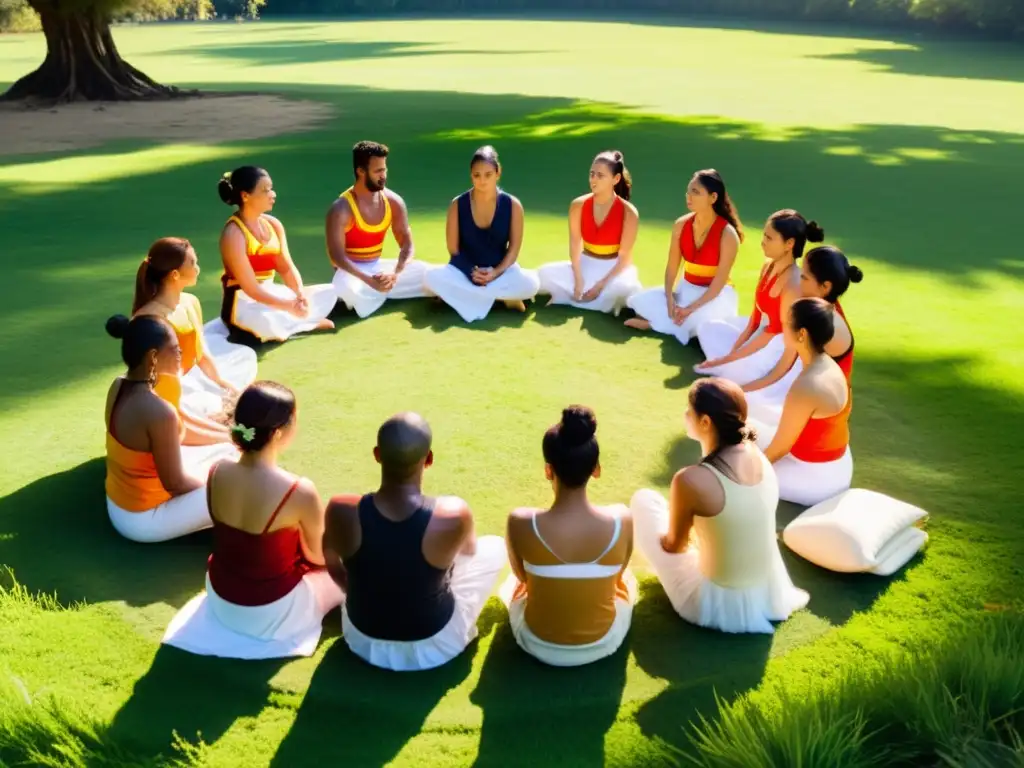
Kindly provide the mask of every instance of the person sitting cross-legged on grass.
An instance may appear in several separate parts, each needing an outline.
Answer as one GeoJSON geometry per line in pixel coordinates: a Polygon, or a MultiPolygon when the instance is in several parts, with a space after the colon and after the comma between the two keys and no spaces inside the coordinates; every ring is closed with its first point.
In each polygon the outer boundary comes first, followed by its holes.
{"type": "Polygon", "coordinates": [[[523,239],[524,213],[520,201],[499,188],[501,165],[494,147],[486,146],[476,150],[471,160],[470,169],[473,188],[452,201],[448,208],[446,232],[447,245],[451,258],[449,264],[428,269],[424,278],[426,287],[458,312],[467,323],[485,318],[496,300],[503,301],[508,307],[525,312],[524,301],[534,298],[539,288],[539,281],[535,271],[522,269],[517,262],[523,239]]]}
{"type": "Polygon", "coordinates": [[[600,476],[599,447],[595,434],[597,424],[593,411],[580,405],[564,409],[561,421],[546,432],[543,441],[546,477],[554,489],[554,501],[549,510],[517,509],[510,516],[506,527],[509,557],[513,572],[499,592],[508,609],[512,628],[519,646],[541,661],[554,666],[579,666],[614,654],[629,632],[638,585],[628,566],[633,546],[633,525],[629,510],[623,505],[599,507],[589,502],[587,488],[589,480],[600,476]]]}
{"type": "Polygon", "coordinates": [[[428,265],[415,258],[415,248],[406,203],[397,193],[387,187],[389,147],[372,141],[359,141],[352,148],[354,183],[339,196],[328,210],[325,227],[328,254],[335,271],[332,283],[337,297],[362,319],[377,311],[389,300],[420,298],[428,296],[423,280],[428,265]],[[398,259],[382,259],[384,243],[389,230],[399,246],[398,259]]]}
{"type": "MultiPolygon", "coordinates": [[[[854,340],[853,333],[839,300],[847,291],[851,283],[859,283],[863,278],[863,273],[857,266],[850,264],[844,253],[834,246],[819,246],[806,253],[801,267],[800,284],[802,296],[822,298],[834,306],[834,335],[825,346],[825,350],[839,366],[851,385],[854,354],[854,340]]],[[[775,369],[764,377],[744,386],[750,417],[765,424],[778,424],[786,396],[802,370],[802,363],[795,348],[787,348],[775,369]]]]}
{"type": "Polygon", "coordinates": [[[739,386],[722,378],[697,380],[690,388],[686,422],[687,435],[700,442],[703,460],[674,474],[669,501],[653,490],[638,490],[631,501],[637,544],[654,569],[675,610],[687,621],[701,626],[733,633],[754,632],[773,633],[772,621],[782,621],[807,604],[809,595],[793,585],[783,562],[776,537],[776,511],[779,499],[778,483],[772,465],[756,445],[746,422],[746,402],[739,386]]]}
{"type": "Polygon", "coordinates": [[[222,229],[220,248],[224,269],[222,277],[223,292],[221,319],[224,327],[207,329],[209,334],[216,330],[249,343],[282,342],[297,334],[318,330],[333,329],[334,323],[327,318],[337,302],[332,286],[324,284],[306,287],[291,256],[283,223],[268,214],[275,205],[277,196],[267,170],[253,166],[243,166],[220,178],[218,189],[222,201],[238,208],[222,229]],[[275,273],[280,276],[282,283],[274,283],[275,273]]]}
{"type": "Polygon", "coordinates": [[[754,305],[749,319],[737,318],[713,320],[703,323],[697,331],[697,338],[707,359],[693,368],[698,374],[722,377],[744,386],[760,379],[772,371],[784,355],[784,345],[782,337],[783,322],[790,304],[800,296],[800,269],[795,267],[808,241],[819,242],[824,238],[824,231],[814,222],[808,222],[803,215],[793,209],[784,209],[771,214],[764,228],[761,246],[767,261],[763,267],[754,293],[754,305]]]}
{"type": "Polygon", "coordinates": [[[347,596],[342,612],[343,637],[349,648],[369,664],[396,671],[422,670],[440,666],[458,656],[477,635],[477,620],[507,561],[504,542],[500,536],[475,536],[473,516],[466,502],[454,496],[430,498],[422,493],[423,472],[433,464],[432,433],[426,421],[415,413],[401,413],[387,420],[379,429],[374,455],[382,470],[379,490],[362,496],[337,496],[328,504],[324,548],[328,568],[347,596]]]}
{"type": "Polygon", "coordinates": [[[258,381],[246,388],[238,399],[233,418],[232,435],[242,454],[237,463],[220,463],[211,467],[207,487],[214,540],[206,580],[206,592],[185,606],[169,627],[163,642],[197,654],[237,658],[270,658],[312,654],[321,635],[323,616],[342,602],[344,594],[325,569],[323,556],[324,506],[313,482],[280,468],[277,457],[292,443],[299,423],[294,392],[276,382],[258,381]]]}
{"type": "Polygon", "coordinates": [[[632,182],[621,151],[606,151],[595,156],[590,169],[590,193],[572,200],[569,211],[569,260],[547,264],[539,268],[540,293],[550,294],[549,304],[562,304],[617,315],[625,305],[628,298],[642,289],[632,252],[637,236],[639,219],[636,207],[630,201],[632,182]]]}
{"type": "Polygon", "coordinates": [[[853,474],[853,460],[849,445],[849,419],[852,406],[852,389],[844,371],[825,349],[834,334],[835,306],[820,298],[802,298],[793,303],[785,330],[786,348],[796,350],[803,367],[800,374],[787,394],[777,427],[751,420],[758,431],[758,443],[775,466],[781,499],[803,505],[812,506],[850,488],[853,474]]]}
{"type": "Polygon", "coordinates": [[[181,352],[174,328],[164,319],[148,315],[139,315],[130,320],[121,314],[107,320],[106,328],[110,335],[121,340],[121,355],[128,369],[126,374],[115,379],[108,392],[105,412],[106,432],[106,490],[108,514],[114,528],[124,537],[139,542],[161,542],[210,527],[211,523],[203,481],[208,466],[216,460],[237,457],[237,450],[229,443],[212,440],[210,445],[182,447],[185,430],[179,410],[181,352]]]}
{"type": "Polygon", "coordinates": [[[696,171],[686,188],[686,204],[690,212],[676,221],[672,231],[663,287],[644,290],[630,297],[627,304],[638,316],[626,321],[627,326],[675,336],[681,343],[687,344],[703,324],[712,320],[730,320],[737,316],[737,296],[729,278],[743,237],[742,227],[721,175],[714,168],[696,171]]]}
{"type": "Polygon", "coordinates": [[[200,271],[197,254],[189,241],[182,238],[164,237],[154,242],[138,269],[132,311],[134,315],[153,315],[165,318],[174,328],[181,350],[182,413],[186,421],[213,431],[223,432],[226,441],[228,435],[222,424],[211,422],[211,417],[216,418],[225,410],[225,400],[236,398],[241,390],[255,379],[257,368],[256,353],[250,348],[240,344],[232,344],[222,335],[207,336],[204,331],[200,301],[184,290],[195,285],[200,271]]]}

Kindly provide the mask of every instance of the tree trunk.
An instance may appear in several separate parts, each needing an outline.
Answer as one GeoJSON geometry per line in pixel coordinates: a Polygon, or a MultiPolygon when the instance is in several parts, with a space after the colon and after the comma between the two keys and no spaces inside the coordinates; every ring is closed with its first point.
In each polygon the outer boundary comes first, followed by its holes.
{"type": "Polygon", "coordinates": [[[114,43],[107,17],[90,12],[62,14],[45,7],[37,7],[47,45],[47,54],[39,68],[14,83],[0,98],[5,101],[34,100],[56,103],[78,101],[117,101],[168,98],[187,95],[176,88],[158,84],[122,59],[114,43]]]}

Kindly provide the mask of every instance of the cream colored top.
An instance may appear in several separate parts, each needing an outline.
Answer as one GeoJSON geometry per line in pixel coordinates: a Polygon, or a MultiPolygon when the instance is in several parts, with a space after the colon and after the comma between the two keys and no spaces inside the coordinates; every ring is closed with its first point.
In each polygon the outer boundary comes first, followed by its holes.
{"type": "Polygon", "coordinates": [[[770,572],[776,543],[776,512],[779,500],[778,482],[772,464],[761,454],[763,469],[761,481],[755,485],[742,485],[731,480],[709,464],[703,464],[716,475],[724,491],[725,503],[721,512],[713,517],[695,516],[694,526],[699,542],[698,548],[700,570],[705,577],[722,587],[737,589],[750,587],[765,582],[770,572]]]}

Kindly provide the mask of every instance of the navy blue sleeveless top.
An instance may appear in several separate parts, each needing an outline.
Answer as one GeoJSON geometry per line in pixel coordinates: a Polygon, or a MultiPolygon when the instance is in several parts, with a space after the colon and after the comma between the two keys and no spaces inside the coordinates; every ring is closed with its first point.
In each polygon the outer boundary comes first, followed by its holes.
{"type": "Polygon", "coordinates": [[[480,229],[474,222],[470,200],[471,190],[464,193],[457,198],[459,235],[459,253],[451,256],[450,263],[469,277],[475,267],[497,267],[507,254],[511,227],[512,211],[511,196],[499,189],[494,217],[488,229],[480,229]]]}
{"type": "Polygon", "coordinates": [[[346,608],[350,621],[359,631],[373,639],[400,641],[414,641],[432,637],[446,625],[454,613],[455,601],[450,588],[451,569],[437,569],[426,561],[422,553],[422,545],[426,529],[433,513],[432,500],[404,520],[397,522],[385,518],[376,507],[371,493],[361,497],[358,508],[361,531],[361,543],[357,552],[344,562],[348,577],[346,608]]]}

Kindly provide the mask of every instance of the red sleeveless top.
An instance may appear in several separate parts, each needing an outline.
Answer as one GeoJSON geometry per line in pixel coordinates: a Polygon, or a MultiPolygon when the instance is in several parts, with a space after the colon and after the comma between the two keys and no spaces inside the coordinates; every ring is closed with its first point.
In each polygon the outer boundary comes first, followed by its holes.
{"type": "Polygon", "coordinates": [[[781,314],[781,292],[776,296],[771,296],[771,291],[781,275],[774,275],[771,280],[767,280],[768,268],[766,267],[762,273],[755,291],[755,311],[768,316],[768,324],[764,332],[775,335],[781,333],[783,329],[781,314]]]}
{"type": "Polygon", "coordinates": [[[811,463],[822,463],[837,460],[843,456],[849,444],[849,418],[852,407],[852,388],[848,393],[847,405],[838,413],[829,417],[809,419],[790,450],[791,455],[800,460],[811,463]]]}
{"type": "MultiPolygon", "coordinates": [[[[852,373],[854,345],[853,333],[851,327],[851,344],[847,351],[837,358],[833,358],[843,372],[846,377],[848,384],[852,384],[852,373]]],[[[849,328],[849,323],[838,301],[835,304],[835,309],[846,322],[849,328]]]]}
{"type": "Polygon", "coordinates": [[[299,583],[305,574],[318,568],[305,559],[301,546],[301,534],[298,526],[268,532],[271,525],[298,485],[298,480],[289,489],[270,517],[263,531],[258,535],[221,523],[214,517],[211,501],[211,489],[215,468],[212,468],[207,482],[207,500],[213,522],[214,546],[208,561],[208,574],[211,586],[220,598],[236,605],[245,606],[267,605],[289,594],[299,583]]]}
{"type": "Polygon", "coordinates": [[[345,246],[346,254],[350,260],[357,262],[371,262],[379,258],[387,232],[392,223],[392,213],[390,203],[386,194],[382,193],[384,204],[384,215],[378,224],[372,225],[366,222],[362,216],[352,189],[350,188],[340,196],[348,201],[352,214],[345,231],[345,246]]]}
{"type": "MultiPolygon", "coordinates": [[[[267,221],[261,217],[261,221],[270,230],[270,237],[266,243],[261,242],[249,229],[237,215],[229,218],[228,223],[234,222],[241,229],[246,241],[246,254],[257,280],[261,282],[273,278],[276,268],[278,258],[281,254],[281,244],[275,227],[267,221]]],[[[222,281],[225,287],[238,285],[236,278],[225,265],[222,281]]]]}
{"type": "Polygon", "coordinates": [[[694,217],[690,216],[684,223],[679,242],[680,250],[683,256],[684,277],[686,281],[694,285],[709,286],[716,275],[721,255],[720,250],[722,234],[728,222],[724,218],[717,216],[700,247],[696,247],[693,223],[694,217]]]}
{"type": "Polygon", "coordinates": [[[594,198],[591,194],[584,201],[581,208],[581,231],[584,253],[601,258],[608,258],[614,256],[619,252],[624,224],[625,212],[625,203],[620,197],[616,196],[605,218],[599,226],[594,218],[594,198]]]}

